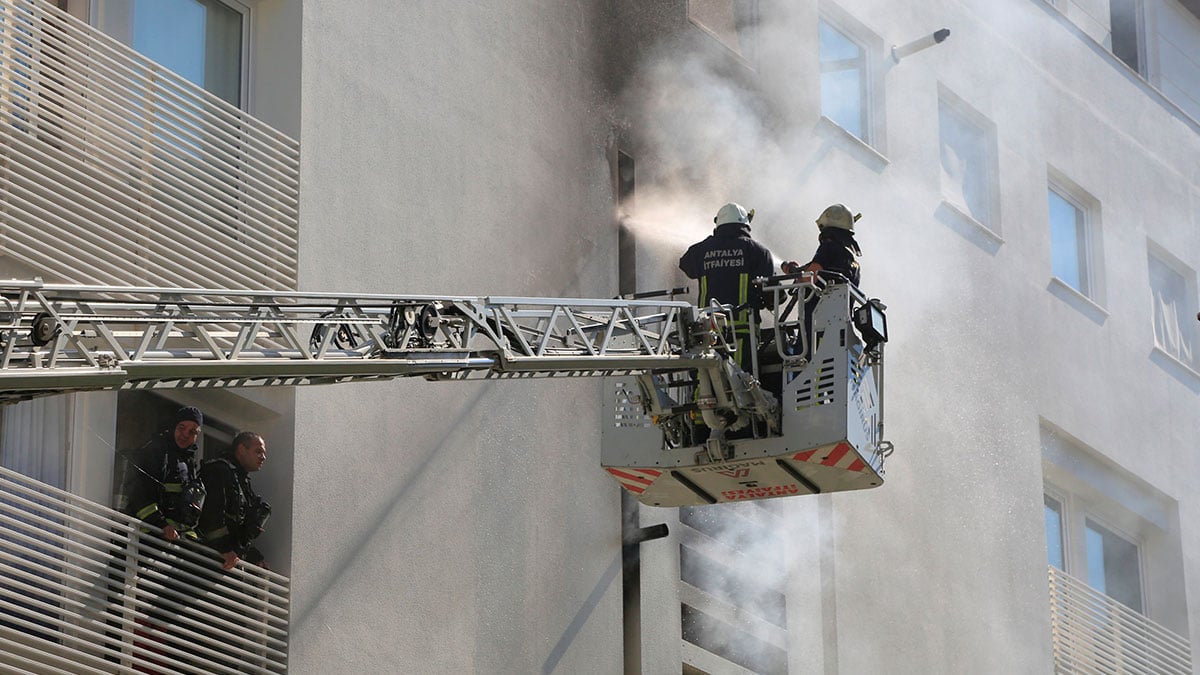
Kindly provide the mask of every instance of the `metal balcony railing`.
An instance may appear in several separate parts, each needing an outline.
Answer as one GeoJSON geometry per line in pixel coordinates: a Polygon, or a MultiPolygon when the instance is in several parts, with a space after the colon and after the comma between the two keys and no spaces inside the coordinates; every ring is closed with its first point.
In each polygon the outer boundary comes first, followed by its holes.
{"type": "Polygon", "coordinates": [[[47,278],[80,283],[228,287],[273,290],[295,289],[297,262],[299,143],[43,0],[0,0],[0,255],[10,257],[47,278]]]}
{"type": "Polygon", "coordinates": [[[241,562],[232,572],[222,572],[214,552],[196,544],[177,545],[142,531],[140,521],[0,467],[0,671],[47,673],[279,673],[287,671],[289,582],[288,578],[241,562]]]}
{"type": "Polygon", "coordinates": [[[1059,673],[1072,673],[1136,675],[1191,675],[1193,671],[1190,644],[1186,639],[1053,566],[1049,566],[1051,624],[1055,671],[1059,673]]]}

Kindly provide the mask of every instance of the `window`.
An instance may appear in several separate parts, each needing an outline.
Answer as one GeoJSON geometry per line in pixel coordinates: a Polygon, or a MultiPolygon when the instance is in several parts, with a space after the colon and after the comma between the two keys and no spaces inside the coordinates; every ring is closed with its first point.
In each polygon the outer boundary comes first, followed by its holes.
{"type": "Polygon", "coordinates": [[[188,80],[236,106],[242,103],[243,73],[246,27],[246,7],[222,0],[99,0],[97,8],[97,24],[101,29],[188,80]]]}
{"type": "Polygon", "coordinates": [[[635,196],[636,186],[636,165],[633,157],[622,150],[618,150],[616,166],[617,198],[618,206],[627,208],[635,196]]]}
{"type": "Polygon", "coordinates": [[[687,4],[688,18],[694,24],[704,29],[730,50],[743,58],[749,58],[748,48],[753,44],[742,35],[742,29],[753,22],[757,4],[757,0],[689,0],[687,4]]]}
{"type": "Polygon", "coordinates": [[[1062,504],[1056,499],[1048,495],[1044,495],[1045,521],[1045,530],[1047,545],[1047,554],[1049,564],[1061,570],[1065,569],[1064,564],[1063,515],[1062,504]]]}
{"type": "Polygon", "coordinates": [[[1100,253],[1101,241],[1098,235],[1099,205],[1097,201],[1076,185],[1061,175],[1051,171],[1048,190],[1048,222],[1049,228],[1052,278],[1096,303],[1102,302],[1101,281],[1096,262],[1101,259],[1100,253]]]}
{"type": "Polygon", "coordinates": [[[1138,546],[1134,543],[1108,529],[1089,518],[1086,522],[1085,531],[1087,570],[1088,584],[1097,590],[1121,602],[1135,611],[1142,612],[1141,576],[1138,555],[1138,546]]]}
{"type": "Polygon", "coordinates": [[[864,142],[870,142],[868,135],[868,77],[866,57],[866,49],[848,35],[825,20],[820,20],[818,25],[821,80],[821,114],[864,142]]]}
{"type": "Polygon", "coordinates": [[[1189,271],[1185,275],[1182,264],[1170,262],[1165,252],[1156,252],[1152,246],[1148,258],[1155,346],[1188,366],[1196,366],[1195,336],[1191,313],[1188,308],[1195,306],[1194,275],[1189,271]]]}
{"type": "Polygon", "coordinates": [[[1048,566],[1067,582],[1056,590],[1072,602],[1090,603],[1077,589],[1091,589],[1175,631],[1187,634],[1186,601],[1177,594],[1184,568],[1180,540],[1178,502],[1043,419],[1041,426],[1042,463],[1044,484],[1044,531],[1048,566]]]}
{"type": "Polygon", "coordinates": [[[1049,191],[1049,217],[1051,236],[1052,274],[1069,286],[1087,295],[1086,229],[1084,212],[1067,197],[1052,188],[1049,191]]]}
{"type": "MultiPolygon", "coordinates": [[[[1144,612],[1142,588],[1143,581],[1140,547],[1133,536],[1118,534],[1114,528],[1100,523],[1098,512],[1110,513],[1115,509],[1113,504],[1095,500],[1093,495],[1082,493],[1059,497],[1065,491],[1056,485],[1044,494],[1045,528],[1048,564],[1075,577],[1083,578],[1089,586],[1138,612],[1144,612]],[[1068,545],[1068,541],[1081,541],[1083,545],[1068,545]],[[1066,536],[1072,530],[1080,537],[1074,538],[1066,536]]],[[[1150,525],[1122,513],[1120,517],[1135,524],[1142,530],[1150,525]]]]}
{"type": "Polygon", "coordinates": [[[1110,0],[1111,50],[1114,55],[1134,70],[1144,75],[1142,51],[1141,28],[1141,13],[1140,0],[1110,0]]]}
{"type": "Polygon", "coordinates": [[[67,489],[68,456],[70,449],[70,429],[67,423],[75,400],[69,395],[37,398],[0,407],[0,465],[61,489],[67,489]]]}
{"type": "Polygon", "coordinates": [[[939,132],[941,163],[941,188],[944,201],[992,232],[999,232],[999,219],[997,215],[997,155],[995,126],[947,90],[941,89],[939,93],[939,132]]]}
{"type": "Polygon", "coordinates": [[[686,653],[700,654],[704,663],[735,664],[748,671],[765,675],[787,673],[787,652],[775,645],[787,643],[785,580],[787,574],[786,551],[770,533],[779,526],[778,517],[765,504],[724,504],[721,508],[701,507],[683,507],[679,509],[680,532],[681,634],[686,653]]]}

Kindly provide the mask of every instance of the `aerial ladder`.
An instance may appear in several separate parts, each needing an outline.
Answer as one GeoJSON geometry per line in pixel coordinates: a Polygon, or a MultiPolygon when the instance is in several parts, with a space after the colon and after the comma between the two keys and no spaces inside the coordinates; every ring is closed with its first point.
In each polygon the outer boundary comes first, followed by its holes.
{"type": "Polygon", "coordinates": [[[754,342],[748,371],[737,366],[731,319],[737,308],[715,304],[704,308],[673,299],[673,291],[612,299],[576,299],[324,293],[46,284],[39,280],[0,281],[0,403],[70,392],[127,389],[189,389],[312,385],[411,377],[439,380],[606,377],[601,465],[641,503],[658,506],[697,505],[869,488],[881,484],[891,444],[883,440],[883,346],[887,339],[885,306],[848,284],[789,275],[756,280],[769,320],[753,327],[754,342]]]}

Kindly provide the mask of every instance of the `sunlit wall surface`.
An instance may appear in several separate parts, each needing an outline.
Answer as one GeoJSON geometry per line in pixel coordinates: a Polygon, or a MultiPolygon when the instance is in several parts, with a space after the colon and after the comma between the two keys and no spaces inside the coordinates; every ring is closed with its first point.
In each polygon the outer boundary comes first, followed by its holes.
{"type": "Polygon", "coordinates": [[[675,265],[682,250],[709,233],[716,208],[730,199],[758,209],[752,232],[780,260],[808,261],[818,241],[814,218],[832,202],[857,212],[864,291],[889,305],[886,435],[897,445],[883,487],[865,492],[792,498],[736,509],[621,511],[618,488],[599,468],[600,383],[586,380],[477,383],[389,382],[251,395],[193,392],[161,402],[103,396],[29,407],[4,417],[0,459],[109,497],[114,428],[141,431],[138,411],[196,402],[213,415],[214,444],[234,426],[265,429],[274,454],[258,481],[287,508],[272,522],[272,551],[292,579],[290,665],[295,672],[1010,673],[1130,669],[1122,654],[1171,652],[1162,663],[1189,663],[1200,634],[1200,503],[1195,485],[1200,389],[1195,315],[1200,264],[1200,123],[1197,118],[1200,25],[1191,2],[966,1],[955,3],[753,0],[468,3],[190,2],[97,1],[68,8],[213,93],[300,139],[299,288],[345,292],[612,297],[625,280],[643,291],[685,284],[675,265]],[[33,437],[46,416],[74,421],[39,432],[42,439],[84,438],[67,453],[34,458],[10,439],[33,437]],[[642,544],[635,567],[620,540],[630,525],[669,524],[670,536],[642,544]],[[892,50],[946,27],[949,40],[896,59],[892,50]],[[171,32],[138,34],[145,11],[179,19],[171,32]],[[1081,643],[1081,631],[1134,643],[1081,643]],[[1152,645],[1133,634],[1173,636],[1152,645]],[[103,455],[101,481],[87,471],[103,455]],[[237,48],[216,48],[240,31],[237,48]]]}
{"type": "Polygon", "coordinates": [[[713,211],[729,198],[757,209],[752,233],[781,259],[807,260],[816,246],[815,218],[827,204],[842,202],[857,213],[864,290],[890,305],[886,424],[897,449],[880,490],[781,501],[782,524],[769,515],[748,526],[738,518],[710,518],[703,533],[672,512],[641,509],[642,524],[663,520],[677,528],[682,548],[643,549],[642,661],[648,672],[742,672],[1104,672],[1191,672],[1191,646],[1197,634],[1197,491],[1177,468],[1192,465],[1200,377],[1194,359],[1199,186],[1191,157],[1200,145],[1200,125],[1187,107],[1200,82],[1174,92],[1171,73],[1182,73],[1200,43],[1200,21],[1185,4],[1041,2],[883,5],[851,1],[757,4],[757,20],[741,27],[737,44],[755,44],[755,58],[736,58],[709,34],[674,35],[642,49],[621,89],[630,120],[625,151],[638,162],[637,205],[626,224],[638,240],[638,288],[670,287],[683,281],[674,264],[682,248],[707,234],[713,211]],[[772,578],[757,554],[772,547],[788,556],[785,626],[760,619],[772,604],[744,582],[746,570],[772,578]],[[700,562],[692,538],[719,552],[727,541],[762,529],[773,524],[744,548],[737,572],[700,562]],[[943,27],[952,31],[945,43],[914,52],[905,47],[943,27]],[[647,596],[670,614],[647,620],[647,596]],[[785,668],[770,656],[781,643],[788,654],[785,668]],[[681,591],[662,590],[678,568],[681,591]],[[681,636],[655,626],[679,624],[681,636]]]}
{"type": "MultiPolygon", "coordinates": [[[[639,509],[639,525],[670,524],[670,537],[641,544],[634,606],[619,546],[619,501],[597,467],[596,387],[588,382],[449,386],[411,382],[298,392],[293,567],[296,573],[295,662],[309,669],[392,666],[440,671],[645,672],[1066,672],[1117,657],[1092,644],[1056,652],[1056,641],[1101,629],[1072,613],[1103,597],[1120,616],[1103,625],[1167,632],[1192,642],[1196,629],[1197,495],[1177,467],[1189,464],[1200,378],[1183,345],[1196,330],[1176,310],[1193,302],[1198,250],[1194,159],[1200,127],[1170,90],[1171,62],[1155,28],[1181,5],[1142,3],[1139,72],[1129,68],[1127,23],[1120,23],[1114,55],[1111,16],[1085,22],[1074,4],[1036,2],[885,6],[874,3],[681,2],[652,7],[630,2],[564,7],[451,8],[411,5],[360,15],[328,2],[305,2],[301,137],[305,147],[302,284],[310,288],[601,296],[616,294],[618,267],[641,291],[682,285],[675,261],[686,246],[708,234],[716,207],[731,199],[759,209],[752,232],[781,259],[807,260],[816,246],[815,217],[831,202],[859,211],[864,290],[889,304],[888,436],[898,445],[884,487],[869,492],[783,500],[768,507],[706,513],[639,509]],[[623,160],[621,217],[634,245],[618,260],[616,157],[623,160]],[[950,27],[947,42],[895,59],[890,49],[950,27]],[[1071,583],[1051,583],[1051,566],[1071,583]]],[[[1191,659],[1172,642],[1167,659],[1191,659]]]]}

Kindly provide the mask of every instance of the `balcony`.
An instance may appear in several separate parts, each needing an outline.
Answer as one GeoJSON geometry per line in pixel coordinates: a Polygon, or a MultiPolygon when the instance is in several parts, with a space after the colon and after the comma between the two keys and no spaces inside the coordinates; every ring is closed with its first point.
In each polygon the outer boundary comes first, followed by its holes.
{"type": "Polygon", "coordinates": [[[291,290],[296,286],[299,166],[298,143],[43,0],[0,0],[0,271],[7,276],[30,273],[65,282],[169,286],[238,287],[266,290],[291,290]]]}
{"type": "Polygon", "coordinates": [[[1051,625],[1055,673],[1091,673],[1133,675],[1189,675],[1193,673],[1190,643],[1182,637],[1051,565],[1049,571],[1051,625]]]}
{"type": "Polygon", "coordinates": [[[0,467],[0,671],[48,673],[124,673],[147,672],[218,673],[286,673],[288,641],[289,579],[244,563],[225,574],[212,551],[195,544],[171,545],[155,535],[142,533],[139,521],[0,467]]]}

